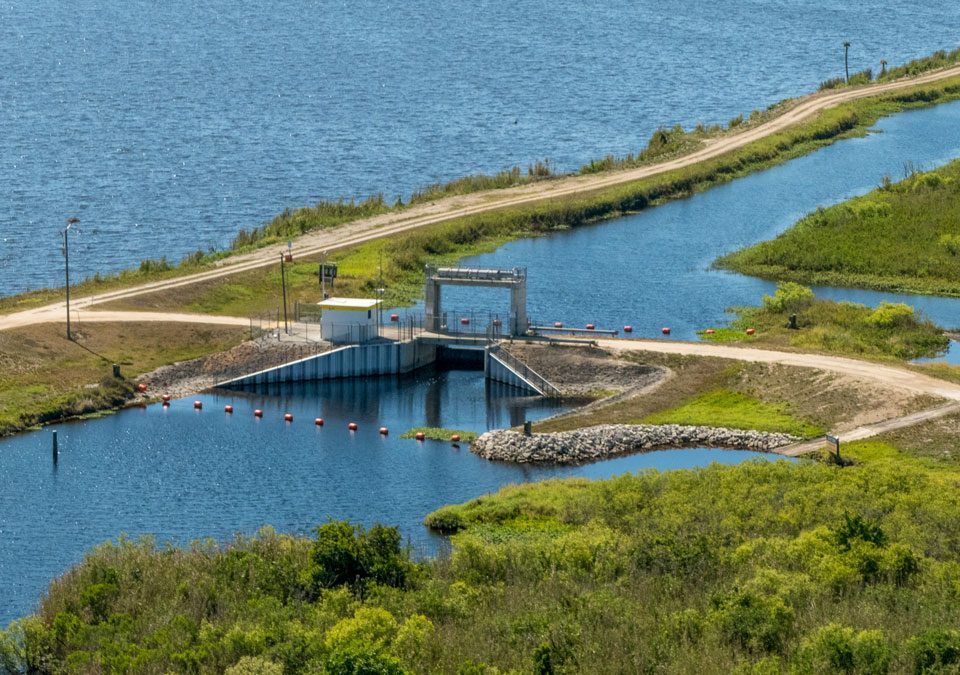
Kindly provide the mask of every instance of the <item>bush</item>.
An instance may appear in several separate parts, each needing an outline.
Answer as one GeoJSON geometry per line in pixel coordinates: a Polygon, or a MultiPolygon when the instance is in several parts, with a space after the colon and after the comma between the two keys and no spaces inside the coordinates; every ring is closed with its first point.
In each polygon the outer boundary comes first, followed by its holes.
{"type": "Polygon", "coordinates": [[[909,653],[912,657],[915,673],[937,672],[946,667],[956,668],[960,661],[960,630],[930,629],[910,639],[907,644],[909,653]]]}
{"type": "Polygon", "coordinates": [[[365,583],[369,581],[393,587],[404,587],[413,568],[408,551],[401,549],[401,538],[398,528],[375,525],[367,531],[360,527],[344,521],[332,521],[317,528],[317,538],[312,548],[311,555],[312,570],[311,575],[315,592],[321,589],[349,585],[356,590],[362,590],[365,583]]]}
{"type": "Polygon", "coordinates": [[[819,629],[801,645],[798,671],[814,673],[831,672],[858,673],[866,675],[880,675],[888,671],[893,653],[880,630],[868,630],[857,632],[852,628],[833,623],[819,629]]]}
{"type": "Polygon", "coordinates": [[[740,591],[718,596],[713,599],[713,609],[710,614],[710,619],[727,639],[733,640],[750,651],[775,651],[781,648],[791,629],[795,618],[795,612],[778,596],[768,596],[749,591],[740,591]]]}
{"type": "Polygon", "coordinates": [[[762,301],[764,309],[776,313],[797,312],[809,306],[816,299],[813,291],[809,288],[797,283],[788,281],[778,283],[774,296],[764,295],[762,301]]]}
{"type": "Polygon", "coordinates": [[[879,328],[889,328],[905,326],[914,323],[914,311],[912,307],[903,303],[895,303],[883,302],[865,319],[869,325],[879,328]]]}
{"type": "Polygon", "coordinates": [[[224,671],[225,675],[283,675],[283,666],[261,657],[244,656],[234,665],[228,668],[224,671]]]}

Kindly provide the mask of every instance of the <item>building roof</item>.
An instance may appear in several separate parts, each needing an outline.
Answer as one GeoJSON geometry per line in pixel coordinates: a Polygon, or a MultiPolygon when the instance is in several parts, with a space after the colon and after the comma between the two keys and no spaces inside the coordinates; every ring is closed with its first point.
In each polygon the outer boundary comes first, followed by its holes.
{"type": "Polygon", "coordinates": [[[345,298],[329,298],[317,304],[321,309],[359,311],[363,311],[375,308],[379,305],[381,301],[377,299],[345,298]]]}

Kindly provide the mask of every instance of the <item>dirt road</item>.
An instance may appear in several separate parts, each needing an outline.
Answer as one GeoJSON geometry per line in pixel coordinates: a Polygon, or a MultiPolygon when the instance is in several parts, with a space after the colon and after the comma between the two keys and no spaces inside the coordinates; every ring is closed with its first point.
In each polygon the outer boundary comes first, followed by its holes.
{"type": "MultiPolygon", "coordinates": [[[[306,234],[295,241],[295,253],[299,256],[316,255],[467,215],[610,187],[691,165],[719,156],[808,119],[821,111],[849,101],[919,84],[928,83],[960,75],[960,65],[910,79],[829,93],[818,93],[806,97],[782,115],[756,127],[712,141],[700,150],[676,159],[629,170],[584,176],[573,176],[506,189],[494,190],[447,198],[398,212],[348,223],[329,230],[306,234]]],[[[217,268],[173,279],[153,282],[76,299],[71,305],[77,309],[84,309],[96,304],[174,288],[275,264],[277,252],[270,247],[225,259],[217,268]]],[[[56,320],[51,316],[64,313],[64,303],[55,304],[0,317],[0,329],[56,320]]]]}

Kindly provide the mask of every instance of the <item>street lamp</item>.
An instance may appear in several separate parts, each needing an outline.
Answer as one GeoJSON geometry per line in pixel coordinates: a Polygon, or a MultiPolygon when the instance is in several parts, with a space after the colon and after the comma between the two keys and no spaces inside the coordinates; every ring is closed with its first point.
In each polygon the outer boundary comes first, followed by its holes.
{"type": "Polygon", "coordinates": [[[287,311],[287,298],[285,280],[285,274],[284,265],[287,255],[282,252],[280,254],[281,277],[282,285],[283,310],[284,318],[284,333],[289,334],[287,311]]]}
{"type": "Polygon", "coordinates": [[[71,217],[67,219],[67,225],[63,232],[63,249],[65,260],[66,296],[66,334],[68,340],[74,340],[71,333],[70,314],[70,288],[69,265],[68,232],[73,225],[80,222],[78,217],[71,217]]]}

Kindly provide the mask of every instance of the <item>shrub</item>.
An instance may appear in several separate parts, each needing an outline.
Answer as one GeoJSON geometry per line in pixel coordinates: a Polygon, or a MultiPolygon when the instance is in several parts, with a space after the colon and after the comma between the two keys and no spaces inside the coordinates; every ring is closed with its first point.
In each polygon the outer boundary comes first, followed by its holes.
{"type": "Polygon", "coordinates": [[[786,604],[781,597],[761,595],[750,591],[738,591],[733,593],[716,596],[713,600],[713,608],[710,614],[710,619],[720,630],[725,637],[752,651],[774,651],[781,648],[792,627],[795,617],[795,611],[786,604]]]}
{"type": "Polygon", "coordinates": [[[774,296],[764,295],[762,301],[764,309],[775,313],[796,312],[809,306],[815,298],[813,291],[809,288],[797,283],[788,281],[778,283],[774,296]]]}
{"type": "Polygon", "coordinates": [[[892,655],[892,651],[880,630],[868,630],[857,632],[852,628],[832,623],[819,629],[800,646],[798,672],[820,673],[829,672],[860,673],[866,675],[880,675],[888,671],[892,655]]]}
{"type": "Polygon", "coordinates": [[[842,551],[850,551],[853,540],[859,540],[871,543],[879,547],[884,546],[887,539],[885,534],[878,524],[867,521],[858,514],[852,515],[848,512],[843,514],[843,523],[833,532],[837,544],[842,551]]]}
{"type": "Polygon", "coordinates": [[[918,673],[937,672],[943,668],[951,666],[955,668],[960,664],[960,630],[930,629],[910,639],[907,644],[908,650],[912,658],[915,672],[918,673]]]}
{"type": "Polygon", "coordinates": [[[895,327],[906,326],[914,322],[914,309],[905,303],[896,303],[882,302],[872,313],[867,316],[866,320],[868,324],[878,328],[891,328],[895,327]]]}
{"type": "Polygon", "coordinates": [[[956,256],[960,251],[960,235],[943,234],[939,237],[938,244],[949,252],[952,256],[956,256]]]}
{"type": "Polygon", "coordinates": [[[332,521],[317,528],[317,537],[311,552],[311,576],[315,591],[349,584],[357,591],[368,581],[395,587],[404,587],[413,566],[409,559],[409,552],[401,548],[401,538],[398,528],[375,525],[367,531],[360,527],[344,521],[332,521]]]}

